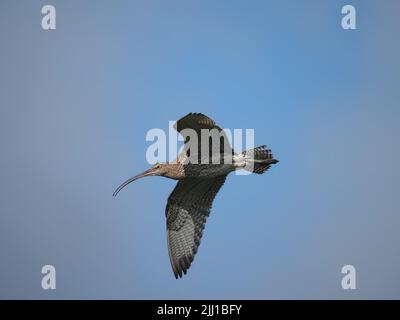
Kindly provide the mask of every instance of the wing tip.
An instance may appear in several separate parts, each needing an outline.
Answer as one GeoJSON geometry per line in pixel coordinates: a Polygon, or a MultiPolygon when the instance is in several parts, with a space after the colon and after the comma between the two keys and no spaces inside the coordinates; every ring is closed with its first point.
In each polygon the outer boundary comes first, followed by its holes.
{"type": "Polygon", "coordinates": [[[182,121],[187,120],[185,119],[189,118],[193,116],[198,117],[204,117],[211,121],[214,125],[215,124],[213,120],[204,114],[199,112],[189,112],[189,113],[182,117],[178,120],[177,120],[173,126],[173,127],[176,131],[180,131],[181,129],[182,128],[178,128],[178,123],[182,123],[182,121]]]}
{"type": "Polygon", "coordinates": [[[184,255],[186,256],[180,257],[178,261],[174,261],[172,264],[172,268],[175,278],[178,279],[182,278],[183,276],[187,274],[188,269],[189,269],[194,258],[194,256],[193,255],[188,257],[188,256],[184,255]]]}

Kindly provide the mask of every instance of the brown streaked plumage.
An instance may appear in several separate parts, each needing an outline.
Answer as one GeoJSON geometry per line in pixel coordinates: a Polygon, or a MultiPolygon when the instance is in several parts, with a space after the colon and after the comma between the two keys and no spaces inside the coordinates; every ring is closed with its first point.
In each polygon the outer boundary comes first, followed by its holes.
{"type": "Polygon", "coordinates": [[[185,137],[185,148],[175,161],[168,163],[158,163],[146,171],[127,180],[118,187],[113,195],[116,196],[120,190],[133,181],[146,176],[162,176],[179,181],[169,197],[166,208],[167,232],[168,251],[173,271],[176,278],[181,277],[187,272],[193,260],[199,246],[207,218],[210,212],[213,200],[225,181],[228,174],[236,169],[244,169],[259,174],[265,173],[272,164],[277,163],[270,150],[263,146],[237,154],[231,148],[224,132],[213,120],[200,113],[190,113],[176,122],[174,128],[185,137]],[[201,129],[213,130],[220,135],[221,145],[214,148],[214,140],[204,142],[201,133],[201,129]],[[197,147],[191,144],[191,134],[189,129],[196,133],[199,139],[197,147]],[[204,157],[201,149],[202,142],[210,148],[204,157]],[[216,159],[221,161],[214,165],[216,159]]]}

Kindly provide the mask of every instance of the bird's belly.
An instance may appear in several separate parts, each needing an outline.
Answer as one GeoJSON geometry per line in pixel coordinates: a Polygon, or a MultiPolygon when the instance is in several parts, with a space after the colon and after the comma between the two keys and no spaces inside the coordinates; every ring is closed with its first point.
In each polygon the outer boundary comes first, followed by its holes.
{"type": "Polygon", "coordinates": [[[233,165],[231,164],[195,164],[191,165],[187,165],[185,169],[185,173],[189,176],[196,177],[214,177],[228,174],[229,173],[235,169],[233,165]]]}

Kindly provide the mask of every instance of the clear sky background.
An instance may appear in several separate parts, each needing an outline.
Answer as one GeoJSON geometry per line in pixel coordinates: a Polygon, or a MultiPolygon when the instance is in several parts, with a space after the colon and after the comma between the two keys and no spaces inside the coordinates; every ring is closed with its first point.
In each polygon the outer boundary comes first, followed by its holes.
{"type": "Polygon", "coordinates": [[[400,253],[399,146],[400,2],[395,0],[375,1],[62,1],[4,1],[0,1],[0,298],[245,299],[302,298],[400,298],[400,253]],[[145,135],[150,128],[168,128],[168,121],[178,119],[189,112],[201,112],[215,119],[224,128],[254,128],[256,145],[268,144],[280,162],[264,175],[230,176],[216,198],[197,256],[187,276],[177,281],[173,276],[167,252],[164,212],[167,198],[175,185],[175,181],[159,178],[148,178],[131,185],[115,199],[111,195],[121,181],[147,168],[145,135]],[[52,3],[57,9],[57,30],[48,32],[41,29],[41,6],[52,3]],[[357,30],[347,31],[341,28],[341,6],[351,3],[357,9],[357,30]],[[341,266],[353,264],[357,271],[357,290],[346,291],[341,288],[341,266]],[[57,290],[41,289],[41,267],[46,264],[55,265],[57,273],[57,290]]]}

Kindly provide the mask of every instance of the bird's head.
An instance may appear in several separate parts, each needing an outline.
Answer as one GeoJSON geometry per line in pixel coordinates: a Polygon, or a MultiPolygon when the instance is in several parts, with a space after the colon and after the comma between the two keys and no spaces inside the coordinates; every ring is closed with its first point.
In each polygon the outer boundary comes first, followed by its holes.
{"type": "Polygon", "coordinates": [[[132,182],[141,178],[148,176],[162,176],[166,173],[165,168],[165,164],[160,163],[156,163],[149,169],[135,176],[130,178],[121,184],[115,191],[113,195],[114,197],[126,186],[132,182]]]}

